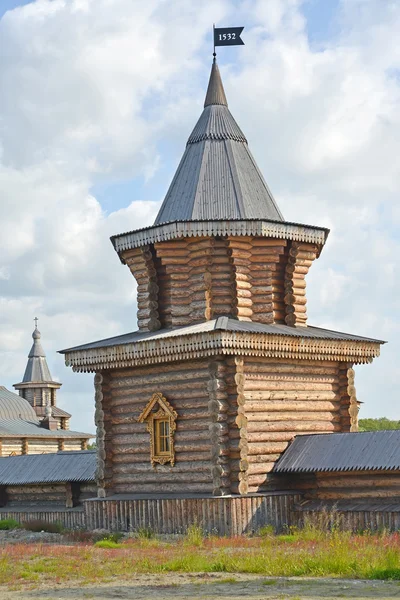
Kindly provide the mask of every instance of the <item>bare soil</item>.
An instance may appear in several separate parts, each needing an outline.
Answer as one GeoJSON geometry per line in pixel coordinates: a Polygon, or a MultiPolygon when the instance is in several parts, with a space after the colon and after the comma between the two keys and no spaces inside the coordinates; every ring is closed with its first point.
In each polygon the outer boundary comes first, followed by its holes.
{"type": "Polygon", "coordinates": [[[382,600],[400,597],[400,582],[391,582],[333,579],[279,578],[265,578],[240,574],[177,574],[167,574],[163,575],[144,575],[136,576],[129,582],[119,583],[115,581],[104,584],[97,584],[78,587],[66,587],[65,584],[12,590],[0,587],[0,596],[1,600],[133,600],[186,600],[190,598],[206,600],[216,599],[243,600],[282,600],[286,599],[299,600],[325,600],[341,598],[350,598],[359,600],[376,599],[382,600]]]}

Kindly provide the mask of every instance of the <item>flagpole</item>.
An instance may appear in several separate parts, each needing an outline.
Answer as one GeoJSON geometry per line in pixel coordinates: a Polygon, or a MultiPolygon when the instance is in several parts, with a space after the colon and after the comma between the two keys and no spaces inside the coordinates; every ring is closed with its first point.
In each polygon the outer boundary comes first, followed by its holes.
{"type": "Polygon", "coordinates": [[[213,25],[213,56],[214,60],[216,59],[215,44],[215,22],[213,25]]]}

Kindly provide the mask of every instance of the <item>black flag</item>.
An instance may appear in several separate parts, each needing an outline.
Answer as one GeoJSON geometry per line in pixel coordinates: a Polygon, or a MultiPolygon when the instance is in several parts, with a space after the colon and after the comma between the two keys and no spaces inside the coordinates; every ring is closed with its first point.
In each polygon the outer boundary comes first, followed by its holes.
{"type": "Polygon", "coordinates": [[[244,28],[245,27],[232,27],[228,28],[214,28],[214,46],[244,45],[244,43],[240,36],[244,28]]]}

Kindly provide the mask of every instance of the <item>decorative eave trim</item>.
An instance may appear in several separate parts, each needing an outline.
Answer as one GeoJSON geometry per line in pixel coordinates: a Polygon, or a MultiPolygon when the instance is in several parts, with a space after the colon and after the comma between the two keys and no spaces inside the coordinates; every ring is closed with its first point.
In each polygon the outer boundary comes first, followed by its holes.
{"type": "Polygon", "coordinates": [[[115,249],[119,254],[123,251],[159,242],[180,238],[202,236],[254,236],[269,237],[318,244],[322,249],[329,233],[329,229],[294,223],[262,220],[215,220],[211,221],[177,221],[117,235],[110,237],[115,249]]]}
{"type": "Polygon", "coordinates": [[[65,352],[65,364],[77,372],[94,372],[103,370],[194,359],[220,354],[225,355],[237,355],[260,356],[271,358],[344,361],[360,364],[369,363],[380,354],[380,342],[319,339],[285,336],[280,335],[225,332],[207,332],[203,333],[178,336],[108,347],[65,352]]]}

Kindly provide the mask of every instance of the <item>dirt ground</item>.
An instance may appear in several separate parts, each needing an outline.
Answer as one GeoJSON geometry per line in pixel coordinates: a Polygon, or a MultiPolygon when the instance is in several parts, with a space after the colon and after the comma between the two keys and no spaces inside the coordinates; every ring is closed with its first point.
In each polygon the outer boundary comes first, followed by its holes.
{"type": "Polygon", "coordinates": [[[217,599],[241,600],[245,598],[249,600],[311,600],[349,598],[360,600],[373,599],[400,598],[400,582],[361,581],[355,580],[328,579],[280,578],[273,579],[239,574],[166,574],[161,576],[147,575],[135,576],[130,582],[87,585],[82,587],[68,587],[64,585],[26,589],[11,590],[0,587],[0,600],[112,600],[116,599],[127,600],[186,600],[190,598],[206,600],[217,599]]]}

